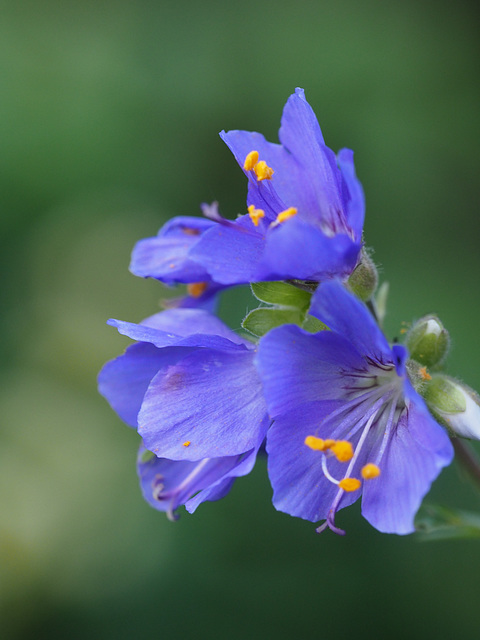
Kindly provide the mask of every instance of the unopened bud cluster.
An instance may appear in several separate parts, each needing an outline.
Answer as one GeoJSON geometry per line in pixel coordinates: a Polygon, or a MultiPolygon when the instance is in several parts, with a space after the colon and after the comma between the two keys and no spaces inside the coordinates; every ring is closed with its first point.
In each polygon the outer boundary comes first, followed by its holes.
{"type": "Polygon", "coordinates": [[[429,373],[427,368],[437,369],[445,359],[449,349],[450,340],[448,333],[436,315],[427,315],[416,322],[407,334],[406,342],[410,355],[409,371],[413,384],[423,396],[430,410],[439,422],[445,425],[455,434],[467,438],[480,439],[480,399],[477,393],[466,385],[442,373],[429,373]]]}

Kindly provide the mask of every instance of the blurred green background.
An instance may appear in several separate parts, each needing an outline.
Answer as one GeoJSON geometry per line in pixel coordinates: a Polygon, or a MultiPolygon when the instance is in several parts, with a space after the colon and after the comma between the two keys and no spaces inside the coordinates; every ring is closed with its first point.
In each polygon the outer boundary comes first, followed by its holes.
{"type": "MultiPolygon", "coordinates": [[[[386,329],[392,339],[403,322],[436,310],[454,337],[448,371],[480,390],[478,322],[479,218],[478,20],[475,3],[355,1],[196,2],[29,0],[1,2],[1,248],[2,279],[0,391],[2,429],[0,435],[0,633],[4,638],[85,637],[231,638],[478,638],[480,549],[475,540],[422,543],[415,537],[382,536],[367,524],[355,507],[341,513],[338,524],[347,528],[347,538],[315,534],[313,525],[274,511],[264,461],[221,502],[205,504],[173,525],[142,501],[134,471],[138,435],[123,425],[96,390],[96,376],[103,363],[119,354],[129,342],[104,324],[109,316],[136,322],[156,311],[165,292],[159,283],[136,278],[128,272],[129,254],[136,240],[154,233],[169,216],[199,213],[199,202],[218,199],[225,215],[234,216],[245,207],[245,179],[217,134],[222,128],[257,130],[276,141],[282,106],[296,86],[304,87],[331,148],[352,147],[367,199],[366,239],[392,288],[386,329]]],[[[436,483],[428,500],[478,511],[478,497],[453,464],[436,483]]],[[[252,303],[246,290],[228,293],[220,313],[235,328],[252,303]]]]}

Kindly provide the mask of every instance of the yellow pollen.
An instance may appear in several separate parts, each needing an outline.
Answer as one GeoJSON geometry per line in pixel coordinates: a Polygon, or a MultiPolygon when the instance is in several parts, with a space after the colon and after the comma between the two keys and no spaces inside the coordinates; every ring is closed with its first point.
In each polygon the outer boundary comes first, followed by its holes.
{"type": "Polygon", "coordinates": [[[297,214],[297,209],[294,207],[289,207],[289,208],[281,212],[277,215],[276,222],[278,223],[282,223],[297,214]]]}
{"type": "Polygon", "coordinates": [[[402,335],[407,333],[407,329],[405,328],[401,328],[400,330],[400,334],[402,334],[402,335]]]}
{"type": "Polygon", "coordinates": [[[355,491],[359,489],[361,485],[361,481],[355,478],[343,478],[339,483],[339,487],[345,491],[347,492],[351,492],[355,491]]]}
{"type": "Polygon", "coordinates": [[[252,221],[255,226],[258,226],[259,222],[259,220],[265,216],[265,215],[264,211],[260,209],[256,209],[254,205],[250,205],[248,208],[248,213],[252,221]]]}
{"type": "Polygon", "coordinates": [[[367,480],[375,478],[379,476],[381,472],[380,473],[380,468],[376,465],[372,463],[369,463],[362,467],[361,471],[361,475],[363,479],[367,480]]]}
{"type": "Polygon", "coordinates": [[[426,381],[431,380],[432,378],[430,374],[428,372],[426,367],[422,367],[419,369],[419,373],[422,379],[426,381]]]}
{"type": "Polygon", "coordinates": [[[315,451],[323,451],[325,447],[325,441],[320,438],[310,435],[305,438],[304,444],[310,448],[315,451]]]}
{"type": "Polygon", "coordinates": [[[253,150],[246,156],[244,164],[244,169],[245,171],[249,171],[253,169],[257,163],[259,158],[259,154],[257,151],[253,150]]]}
{"type": "Polygon", "coordinates": [[[186,447],[190,446],[191,442],[191,441],[188,440],[184,442],[183,445],[185,447],[186,447]]]}
{"type": "Polygon", "coordinates": [[[334,445],[331,448],[331,450],[336,457],[339,462],[347,462],[353,457],[354,453],[352,445],[349,441],[336,441],[334,445]]]}
{"type": "Polygon", "coordinates": [[[274,171],[271,167],[269,167],[265,161],[257,162],[253,168],[257,178],[257,181],[261,181],[267,179],[271,179],[272,175],[273,175],[274,171]]]}
{"type": "Polygon", "coordinates": [[[195,298],[199,297],[204,293],[208,286],[206,282],[200,282],[196,283],[192,283],[187,285],[187,291],[189,295],[195,298]]]}

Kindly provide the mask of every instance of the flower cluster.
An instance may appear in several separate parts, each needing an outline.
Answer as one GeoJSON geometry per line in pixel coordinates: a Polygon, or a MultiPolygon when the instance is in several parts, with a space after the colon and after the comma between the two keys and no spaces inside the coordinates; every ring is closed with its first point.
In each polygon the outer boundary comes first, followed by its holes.
{"type": "Polygon", "coordinates": [[[317,529],[344,533],[335,522],[337,512],[362,497],[362,514],[378,531],[401,534],[414,532],[414,517],[433,480],[453,458],[453,448],[441,417],[450,409],[448,427],[461,422],[470,438],[478,424],[477,399],[469,394],[469,429],[460,416],[463,404],[448,404],[442,374],[437,372],[447,348],[448,336],[430,316],[411,330],[405,345],[389,344],[380,327],[384,296],[375,296],[377,274],[362,240],[365,205],[362,187],[355,174],[352,151],[343,148],[336,156],[325,144],[319,125],[302,89],[297,89],[284,106],[278,145],[253,132],[233,131],[220,133],[243,171],[248,185],[245,213],[233,220],[220,216],[217,203],[202,206],[204,217],[184,216],[172,219],[154,237],[141,240],[134,249],[130,269],[136,276],[156,278],[167,285],[187,284],[187,296],[139,324],[110,320],[109,324],[135,341],[122,355],[105,365],[99,376],[99,389],[124,422],[137,429],[142,439],[136,465],[144,498],[173,519],[182,504],[192,513],[200,503],[225,497],[236,478],[250,472],[260,450],[266,452],[275,508],[294,516],[321,523],[317,529]],[[234,333],[214,315],[215,300],[224,287],[249,283],[262,305],[245,318],[243,334],[234,333]]]}

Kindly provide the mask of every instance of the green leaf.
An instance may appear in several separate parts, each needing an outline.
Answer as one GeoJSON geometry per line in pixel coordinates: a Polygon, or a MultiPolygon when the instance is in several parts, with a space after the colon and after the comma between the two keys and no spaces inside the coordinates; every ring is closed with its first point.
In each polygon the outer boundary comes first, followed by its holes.
{"type": "Polygon", "coordinates": [[[286,324],[292,324],[302,325],[304,314],[297,309],[292,308],[288,309],[272,308],[259,308],[250,312],[245,318],[242,323],[242,327],[256,336],[261,337],[273,328],[286,324]]]}
{"type": "Polygon", "coordinates": [[[306,311],[310,304],[311,294],[288,283],[284,282],[258,282],[251,284],[252,293],[259,301],[272,304],[289,307],[294,307],[306,311]]]}
{"type": "Polygon", "coordinates": [[[437,505],[423,505],[417,515],[415,522],[418,538],[423,541],[430,541],[452,539],[471,539],[480,538],[480,514],[447,508],[437,505]]]}

